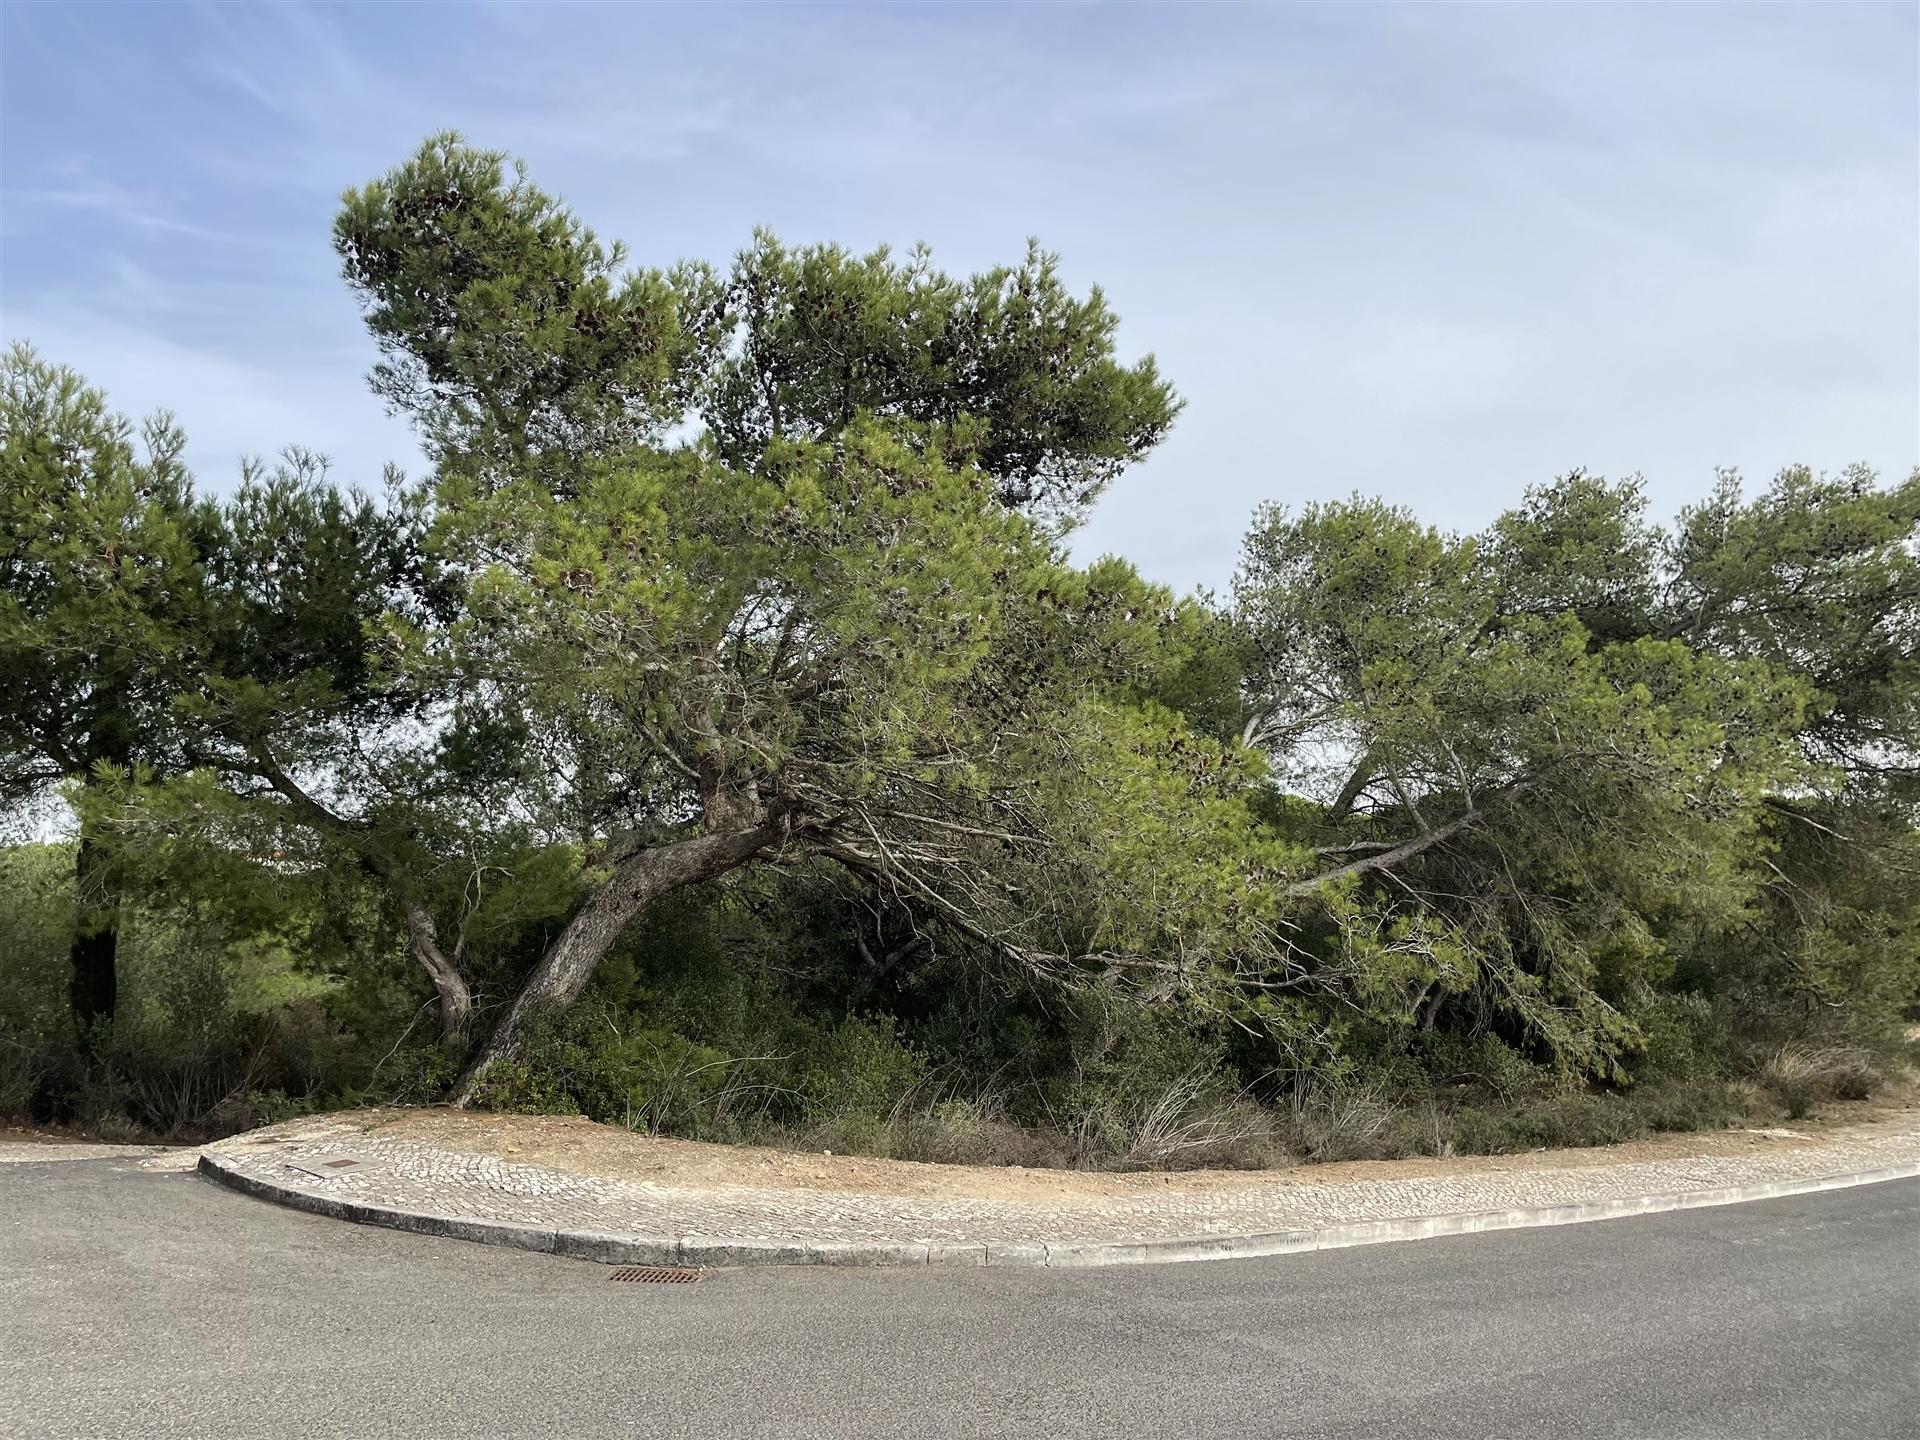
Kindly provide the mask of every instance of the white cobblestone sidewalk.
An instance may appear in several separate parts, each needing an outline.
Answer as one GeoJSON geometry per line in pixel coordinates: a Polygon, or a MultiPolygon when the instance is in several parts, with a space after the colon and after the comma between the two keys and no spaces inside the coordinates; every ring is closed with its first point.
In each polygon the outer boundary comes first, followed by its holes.
{"type": "Polygon", "coordinates": [[[1043,1203],[720,1185],[691,1189],[629,1179],[598,1178],[317,1124],[262,1143],[245,1137],[208,1148],[223,1169],[263,1188],[378,1209],[609,1236],[779,1242],[818,1245],[917,1243],[945,1244],[1162,1242],[1188,1238],[1263,1235],[1357,1224],[1686,1195],[1920,1166],[1920,1119],[1892,1125],[1881,1123],[1756,1153],[1610,1163],[1602,1150],[1593,1164],[1521,1169],[1509,1165],[1426,1177],[1364,1178],[1321,1184],[1250,1178],[1244,1184],[1204,1189],[1171,1186],[1124,1195],[1058,1196],[1043,1203]],[[363,1162],[329,1173],[326,1159],[363,1162]]]}

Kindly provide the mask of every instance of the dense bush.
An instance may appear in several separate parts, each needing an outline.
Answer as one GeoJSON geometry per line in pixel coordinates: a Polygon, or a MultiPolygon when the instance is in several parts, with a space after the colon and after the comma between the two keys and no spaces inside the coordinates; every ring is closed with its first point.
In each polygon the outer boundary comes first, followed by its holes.
{"type": "MultiPolygon", "coordinates": [[[[1745,1018],[1729,1003],[1690,993],[1645,993],[1631,1011],[1645,1038],[1633,1086],[1597,1087],[1532,1061],[1490,1032],[1353,1032],[1350,1051],[1315,1071],[1275,1073],[1242,1033],[1103,995],[979,983],[978,965],[938,952],[874,985],[839,898],[803,878],[719,887],[678,897],[626,940],[580,1006],[544,1019],[528,1057],[491,1073],[481,1103],[504,1110],[578,1115],[650,1133],[960,1163],[1163,1168],[1485,1153],[1630,1140],[1665,1131],[1772,1122],[1873,1093],[1904,1061],[1899,1047],[1875,1049],[1799,1024],[1800,1042],[1779,1039],[1790,1020],[1771,1008],[1745,1018]]],[[[190,904],[125,916],[123,1001],[111,1031],[91,1052],[74,1042],[63,1001],[68,851],[56,845],[0,851],[0,874],[20,923],[0,959],[0,1116],[62,1122],[113,1136],[208,1137],[340,1104],[437,1101],[457,1078],[463,1056],[422,1023],[430,1004],[389,929],[370,925],[388,963],[345,952],[339,926],[368,924],[366,912],[339,914],[324,891],[299,891],[268,928],[243,933],[190,904]]],[[[508,975],[516,963],[509,943],[490,963],[508,975]]]]}
{"type": "Polygon", "coordinates": [[[404,973],[396,963],[380,963],[378,928],[361,938],[347,975],[324,968],[344,958],[321,910],[268,929],[242,929],[185,892],[168,908],[126,906],[119,917],[120,1003],[113,1021],[83,1042],[69,1020],[65,994],[72,911],[70,847],[49,845],[0,850],[0,905],[17,906],[22,922],[0,948],[0,1116],[74,1125],[102,1133],[193,1139],[244,1129],[306,1109],[355,1101],[406,1030],[412,1006],[404,986],[378,983],[404,973]]]}
{"type": "Polygon", "coordinates": [[[49,1072],[71,1056],[75,1042],[65,993],[68,949],[73,929],[72,863],[61,846],[27,846],[0,850],[0,912],[8,917],[6,938],[0,941],[0,1117],[29,1114],[37,1097],[54,1082],[49,1072]]]}
{"type": "Polygon", "coordinates": [[[1717,1013],[1710,999],[1698,993],[1646,994],[1633,1013],[1645,1039],[1634,1070],[1642,1084],[1706,1081],[1727,1076],[1731,1062],[1728,1016],[1717,1013]]]}

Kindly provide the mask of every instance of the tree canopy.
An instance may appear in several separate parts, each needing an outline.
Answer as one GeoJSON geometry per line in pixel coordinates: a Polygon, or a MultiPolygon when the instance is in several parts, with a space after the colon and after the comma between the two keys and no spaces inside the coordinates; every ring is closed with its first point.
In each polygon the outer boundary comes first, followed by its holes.
{"type": "Polygon", "coordinates": [[[701,262],[625,271],[626,248],[607,244],[503,155],[470,147],[453,134],[432,137],[408,163],[346,196],[334,241],[385,359],[372,378],[376,390],[411,416],[445,456],[541,472],[549,489],[566,495],[578,458],[699,424],[720,460],[750,468],[779,441],[826,442],[862,418],[884,421],[896,437],[988,474],[1004,504],[1063,519],[1076,518],[1117,474],[1164,437],[1180,406],[1150,357],[1127,366],[1115,357],[1117,319],[1098,288],[1078,299],[1064,285],[1057,258],[1031,243],[1022,260],[961,280],[938,271],[924,246],[900,260],[884,249],[859,257],[831,244],[790,248],[761,231],[724,274],[701,262]]]}
{"type": "Polygon", "coordinates": [[[1449,1000],[1502,1013],[1545,1053],[1607,1074],[1620,1063],[1634,1036],[1616,1012],[1631,983],[1657,977],[1668,943],[1692,927],[1724,925],[1741,909],[1753,881],[1743,861],[1756,847],[1764,797],[1801,777],[1795,740],[1814,697],[1805,682],[1754,659],[1731,660],[1622,626],[1640,580],[1618,575],[1618,525],[1604,576],[1590,570],[1594,492],[1578,483],[1535,496],[1526,510],[1500,520],[1485,539],[1446,536],[1376,502],[1310,507],[1296,517],[1270,509],[1253,529],[1236,591],[1253,658],[1254,734],[1302,793],[1325,803],[1283,817],[1332,866],[1291,884],[1292,894],[1340,907],[1373,905],[1430,928],[1436,946],[1416,1017],[1430,1027],[1449,1000]]]}

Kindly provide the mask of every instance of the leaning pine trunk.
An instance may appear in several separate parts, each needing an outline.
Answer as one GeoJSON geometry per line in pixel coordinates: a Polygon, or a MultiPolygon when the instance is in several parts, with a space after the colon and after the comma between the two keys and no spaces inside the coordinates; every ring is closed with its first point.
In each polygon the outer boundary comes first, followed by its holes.
{"type": "Polygon", "coordinates": [[[490,1069],[498,1063],[524,1061],[532,1022],[543,1012],[566,1008],[580,997],[601,961],[627,927],[660,895],[734,870],[781,838],[783,828],[771,822],[748,829],[722,834],[706,834],[690,840],[646,850],[626,858],[560,933],[523,985],[510,1008],[456,1087],[452,1105],[464,1107],[473,1101],[490,1069]]]}
{"type": "MultiPolygon", "coordinates": [[[[366,846],[360,850],[359,861],[365,872],[383,884],[398,900],[407,928],[409,953],[427,974],[435,990],[443,1040],[464,1045],[473,1010],[471,990],[456,964],[446,956],[439,945],[436,922],[430,907],[417,898],[417,886],[406,864],[379,846],[366,846]]],[[[293,797],[296,805],[325,828],[339,834],[354,835],[353,827],[314,803],[287,780],[282,789],[293,797]]]]}
{"type": "Polygon", "coordinates": [[[427,973],[436,991],[443,1039],[456,1044],[465,1041],[473,1006],[470,989],[464,977],[439,948],[436,925],[430,910],[418,901],[408,901],[404,907],[409,934],[409,948],[415,959],[427,973]]]}

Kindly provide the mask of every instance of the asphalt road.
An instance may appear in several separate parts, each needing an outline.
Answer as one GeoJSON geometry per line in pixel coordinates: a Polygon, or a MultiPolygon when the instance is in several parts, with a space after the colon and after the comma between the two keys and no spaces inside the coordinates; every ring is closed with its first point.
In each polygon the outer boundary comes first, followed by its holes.
{"type": "Polygon", "coordinates": [[[1560,1437],[1920,1437],[1920,1181],[1900,1181],[1779,1201],[1602,1223],[1257,1260],[1101,1270],[731,1271],[685,1286],[613,1284],[602,1267],[302,1217],[216,1188],[191,1175],[146,1173],[120,1160],[0,1165],[0,1435],[28,1437],[613,1437],[1223,1436],[1560,1437]]]}

